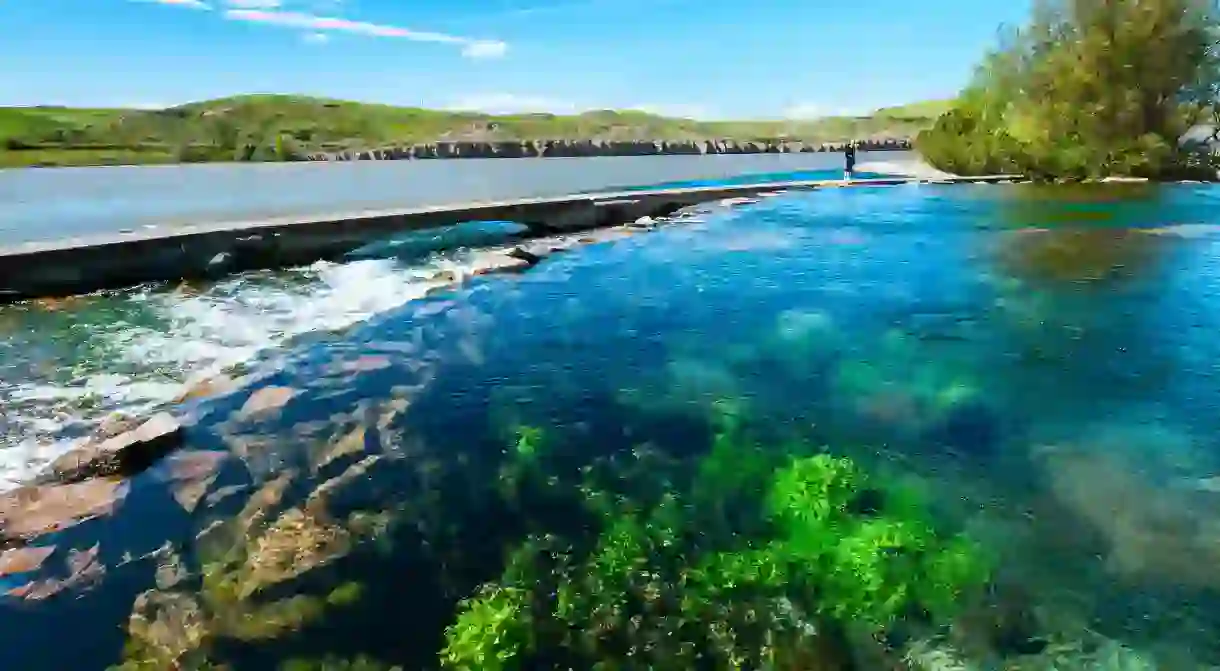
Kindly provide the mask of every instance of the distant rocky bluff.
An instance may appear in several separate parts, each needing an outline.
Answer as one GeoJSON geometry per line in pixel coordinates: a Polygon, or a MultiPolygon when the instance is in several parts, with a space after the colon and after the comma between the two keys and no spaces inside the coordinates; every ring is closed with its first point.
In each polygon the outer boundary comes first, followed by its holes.
{"type": "MultiPolygon", "coordinates": [[[[529,140],[525,141],[455,141],[418,144],[410,146],[311,154],[307,159],[318,161],[490,158],[567,157],[672,155],[790,153],[835,152],[842,151],[845,143],[812,143],[784,140],[757,140],[751,141],[717,140],[663,141],[637,140],[616,141],[606,140],[529,140]]],[[[858,141],[856,146],[862,151],[911,150],[911,143],[907,138],[858,141]]]]}

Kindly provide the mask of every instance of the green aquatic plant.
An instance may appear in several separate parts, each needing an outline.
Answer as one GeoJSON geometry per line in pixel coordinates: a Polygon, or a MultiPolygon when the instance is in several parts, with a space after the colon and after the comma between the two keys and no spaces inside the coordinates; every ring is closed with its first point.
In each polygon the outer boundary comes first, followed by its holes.
{"type": "Polygon", "coordinates": [[[708,452],[692,460],[667,460],[646,446],[587,465],[579,499],[599,527],[594,537],[533,535],[514,550],[500,579],[486,584],[465,601],[448,631],[441,662],[448,668],[589,668],[600,669],[801,668],[845,654],[848,629],[880,634],[908,615],[935,622],[951,618],[970,591],[987,581],[987,564],[978,548],[965,537],[939,532],[917,494],[873,479],[849,459],[833,457],[801,444],[768,445],[751,438],[740,404],[715,404],[715,436],[708,452]]]}
{"type": "Polygon", "coordinates": [[[883,629],[899,618],[916,612],[941,619],[950,618],[970,590],[983,586],[989,575],[989,565],[979,548],[963,536],[938,534],[923,509],[901,490],[889,496],[885,489],[871,484],[867,475],[848,459],[821,455],[797,460],[777,475],[768,499],[770,515],[781,531],[776,550],[801,569],[799,579],[812,588],[818,613],[834,620],[883,629]]]}
{"type": "Polygon", "coordinates": [[[472,597],[463,601],[456,621],[445,630],[445,646],[441,653],[442,664],[447,668],[468,671],[500,671],[519,668],[523,657],[531,649],[532,626],[529,614],[529,593],[522,588],[485,585],[472,597]]]}
{"type": "Polygon", "coordinates": [[[546,435],[541,428],[528,426],[517,426],[514,430],[516,440],[513,446],[515,458],[526,461],[531,461],[537,458],[545,445],[546,435]]]}

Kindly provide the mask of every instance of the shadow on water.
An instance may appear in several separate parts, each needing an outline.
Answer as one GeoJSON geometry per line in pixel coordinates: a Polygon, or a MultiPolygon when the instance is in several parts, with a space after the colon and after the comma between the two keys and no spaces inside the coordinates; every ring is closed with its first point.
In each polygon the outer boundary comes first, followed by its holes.
{"type": "Polygon", "coordinates": [[[1066,189],[914,186],[790,195],[692,224],[554,256],[521,275],[477,279],[336,333],[313,335],[241,391],[198,404],[187,448],[108,495],[113,510],[28,539],[55,552],[29,572],[1,571],[0,650],[20,669],[160,668],[309,669],[468,668],[821,668],[1194,669],[1220,663],[1220,544],[1215,540],[1220,392],[1214,382],[1220,253],[1207,191],[1187,187],[1066,189]],[[64,587],[93,547],[105,574],[64,587]]]}

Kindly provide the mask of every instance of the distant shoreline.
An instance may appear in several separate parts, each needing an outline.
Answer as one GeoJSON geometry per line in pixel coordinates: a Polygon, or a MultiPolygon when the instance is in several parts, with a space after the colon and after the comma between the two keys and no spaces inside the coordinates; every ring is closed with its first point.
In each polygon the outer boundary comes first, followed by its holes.
{"type": "MultiPolygon", "coordinates": [[[[843,151],[845,142],[820,143],[795,140],[634,140],[628,141],[586,140],[459,141],[423,143],[373,149],[311,153],[282,160],[174,160],[161,153],[150,160],[139,151],[129,151],[116,154],[92,156],[90,150],[57,149],[53,150],[29,149],[3,152],[0,169],[24,169],[241,164],[245,165],[296,162],[325,162],[526,158],[569,158],[818,153],[834,153],[843,151]]],[[[860,140],[856,146],[863,152],[912,152],[911,141],[904,139],[860,140]]]]}
{"type": "Polygon", "coordinates": [[[797,120],[704,120],[668,117],[631,110],[595,110],[569,115],[534,113],[501,115],[392,106],[289,95],[247,95],[196,102],[160,110],[41,107],[0,107],[0,167],[49,167],[234,162],[285,162],[309,160],[622,156],[673,154],[800,152],[830,151],[848,141],[865,141],[878,148],[908,149],[915,134],[931,126],[940,107],[923,105],[877,110],[871,115],[797,120]]]}
{"type": "MultiPolygon", "coordinates": [[[[595,139],[561,140],[456,141],[412,144],[403,146],[340,152],[320,152],[308,155],[306,160],[319,161],[382,160],[446,160],[472,158],[580,158],[610,156],[714,155],[789,153],[827,153],[844,151],[846,142],[814,142],[779,138],[746,140],[726,139],[674,140],[599,140],[595,139]]],[[[857,149],[866,152],[891,151],[912,151],[911,141],[906,139],[857,140],[857,149]]]]}

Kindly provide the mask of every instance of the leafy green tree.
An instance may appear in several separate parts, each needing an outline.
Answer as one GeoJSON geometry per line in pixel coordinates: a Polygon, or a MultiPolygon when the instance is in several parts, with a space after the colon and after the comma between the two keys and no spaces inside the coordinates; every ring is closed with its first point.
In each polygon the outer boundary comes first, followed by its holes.
{"type": "Polygon", "coordinates": [[[1045,0],[1037,4],[1028,26],[1005,34],[998,48],[986,57],[955,107],[916,139],[916,147],[936,168],[966,174],[1018,170],[1036,178],[1092,178],[1118,174],[1155,177],[1176,176],[1209,163],[1196,153],[1182,150],[1178,141],[1191,126],[1213,112],[1220,88],[1220,15],[1213,0],[1045,0]]]}

